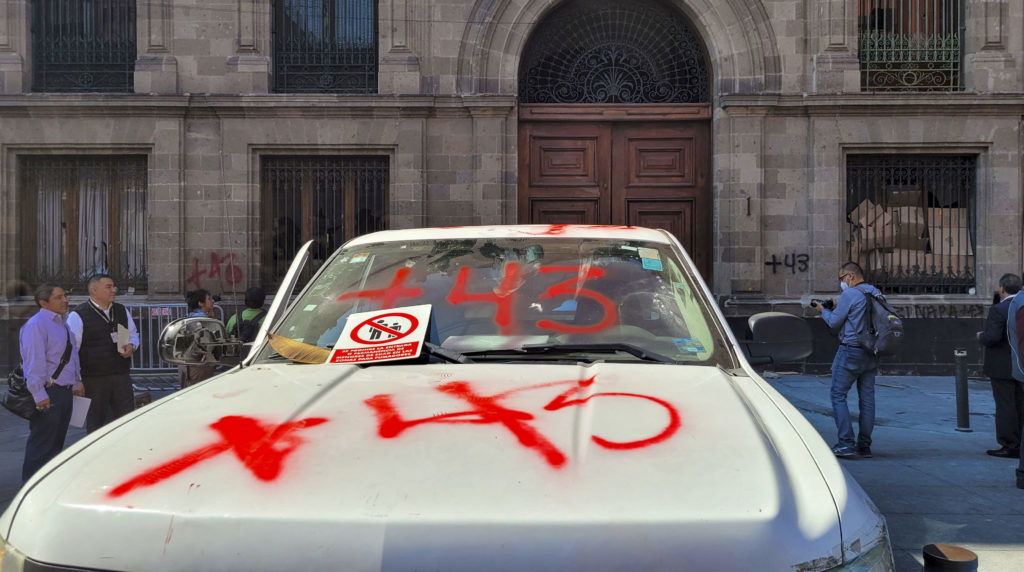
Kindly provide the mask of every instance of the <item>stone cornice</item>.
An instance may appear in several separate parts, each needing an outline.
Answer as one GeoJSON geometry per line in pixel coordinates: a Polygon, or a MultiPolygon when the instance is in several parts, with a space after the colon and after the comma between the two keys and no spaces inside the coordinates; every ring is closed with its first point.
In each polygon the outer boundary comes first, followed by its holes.
{"type": "MultiPolygon", "coordinates": [[[[512,95],[361,95],[281,94],[251,95],[216,94],[155,95],[144,94],[23,94],[19,95],[0,95],[0,117],[54,117],[127,116],[172,117],[195,116],[228,117],[337,117],[360,118],[389,117],[431,117],[508,116],[517,109],[517,98],[512,95]]],[[[993,94],[945,93],[923,94],[870,94],[833,95],[721,95],[717,104],[729,115],[815,116],[820,115],[863,116],[872,115],[921,116],[960,115],[993,116],[1024,115],[1024,94],[993,94]]]]}
{"type": "Polygon", "coordinates": [[[719,106],[731,116],[752,115],[794,116],[837,115],[845,116],[890,115],[898,116],[959,115],[965,114],[992,116],[1024,115],[1024,94],[985,94],[951,93],[908,94],[866,93],[860,94],[826,95],[724,95],[719,98],[719,106]]]}
{"type": "Polygon", "coordinates": [[[164,95],[124,94],[24,94],[0,96],[0,116],[12,117],[91,116],[149,116],[172,117],[195,116],[232,117],[342,117],[365,118],[381,117],[484,116],[506,116],[514,112],[517,97],[505,95],[432,96],[428,95],[376,95],[354,96],[303,94],[233,95],[205,94],[164,95]]]}

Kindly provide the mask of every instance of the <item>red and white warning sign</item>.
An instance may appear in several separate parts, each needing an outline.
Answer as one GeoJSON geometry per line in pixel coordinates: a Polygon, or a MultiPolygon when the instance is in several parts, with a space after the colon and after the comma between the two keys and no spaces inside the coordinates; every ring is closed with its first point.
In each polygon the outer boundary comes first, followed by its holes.
{"type": "Polygon", "coordinates": [[[421,352],[429,321],[431,305],[423,305],[358,313],[350,315],[332,353],[329,363],[354,363],[390,361],[417,357],[421,352]]]}

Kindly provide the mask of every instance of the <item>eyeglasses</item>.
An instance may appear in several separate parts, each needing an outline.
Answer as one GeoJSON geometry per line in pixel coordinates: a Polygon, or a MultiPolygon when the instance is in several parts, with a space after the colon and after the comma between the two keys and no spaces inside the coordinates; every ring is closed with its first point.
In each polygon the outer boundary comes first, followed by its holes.
{"type": "Polygon", "coordinates": [[[850,276],[852,276],[852,273],[846,273],[848,274],[843,274],[839,276],[839,280],[842,281],[847,277],[850,276]]]}

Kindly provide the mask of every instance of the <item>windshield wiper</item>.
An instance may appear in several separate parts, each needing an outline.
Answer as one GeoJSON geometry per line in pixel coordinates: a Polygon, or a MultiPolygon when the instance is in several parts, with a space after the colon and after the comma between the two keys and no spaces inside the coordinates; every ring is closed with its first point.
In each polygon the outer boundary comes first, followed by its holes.
{"type": "Polygon", "coordinates": [[[535,354],[556,355],[578,353],[626,353],[645,361],[660,363],[675,363],[675,360],[632,344],[624,343],[563,344],[557,343],[549,343],[547,344],[535,344],[525,345],[520,348],[499,349],[468,352],[464,355],[475,356],[510,354],[523,354],[530,355],[535,354]]]}
{"type": "Polygon", "coordinates": [[[464,354],[439,346],[430,342],[423,341],[423,352],[440,358],[451,363],[473,363],[473,361],[464,354]]]}

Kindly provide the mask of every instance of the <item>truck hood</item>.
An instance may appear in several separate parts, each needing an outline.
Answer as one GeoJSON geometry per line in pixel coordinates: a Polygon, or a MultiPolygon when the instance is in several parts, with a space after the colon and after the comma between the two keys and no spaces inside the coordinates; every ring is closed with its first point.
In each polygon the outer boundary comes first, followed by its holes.
{"type": "Polygon", "coordinates": [[[233,371],[155,403],[112,429],[90,436],[46,466],[8,509],[9,543],[38,562],[114,570],[323,568],[352,570],[395,569],[783,569],[812,562],[841,563],[839,517],[829,487],[801,439],[753,378],[733,377],[717,367],[600,363],[591,365],[499,364],[393,366],[263,365],[233,371]]]}

